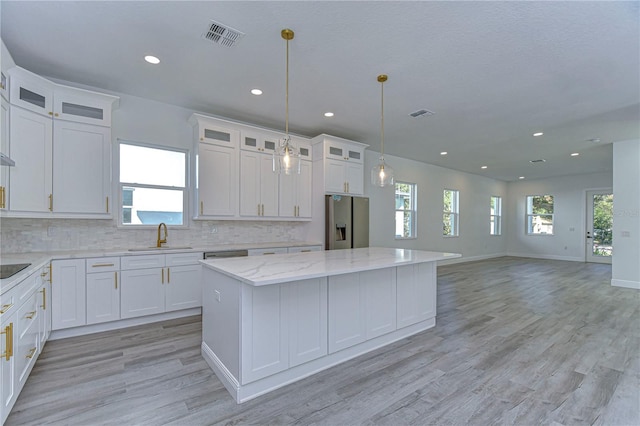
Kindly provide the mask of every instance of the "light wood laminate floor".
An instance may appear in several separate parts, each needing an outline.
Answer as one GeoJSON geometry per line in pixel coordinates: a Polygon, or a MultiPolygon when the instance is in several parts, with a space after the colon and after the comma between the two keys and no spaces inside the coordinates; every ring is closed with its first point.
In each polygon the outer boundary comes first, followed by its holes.
{"type": "Polygon", "coordinates": [[[640,291],[610,287],[611,265],[604,265],[505,257],[438,268],[438,314],[436,327],[238,406],[200,357],[200,316],[81,337],[48,342],[11,414],[6,425],[33,424],[163,424],[186,425],[217,424],[410,424],[463,425],[515,424],[520,425],[557,424],[640,425],[640,291]]]}

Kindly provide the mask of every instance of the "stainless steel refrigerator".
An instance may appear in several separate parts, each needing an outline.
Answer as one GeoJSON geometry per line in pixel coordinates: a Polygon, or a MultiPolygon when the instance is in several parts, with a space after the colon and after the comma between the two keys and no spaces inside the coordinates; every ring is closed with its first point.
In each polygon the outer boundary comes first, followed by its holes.
{"type": "Polygon", "coordinates": [[[369,247],[369,199],[362,197],[356,197],[336,195],[325,195],[326,209],[325,215],[326,219],[326,237],[325,246],[327,250],[336,249],[344,249],[365,247],[369,247]]]}

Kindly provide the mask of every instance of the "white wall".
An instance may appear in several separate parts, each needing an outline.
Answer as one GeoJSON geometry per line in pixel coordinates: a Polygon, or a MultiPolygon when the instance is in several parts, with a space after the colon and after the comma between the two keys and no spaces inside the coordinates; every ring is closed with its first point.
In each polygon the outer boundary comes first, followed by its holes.
{"type": "Polygon", "coordinates": [[[612,262],[612,285],[640,289],[640,139],[613,143],[613,177],[614,199],[614,217],[613,224],[614,248],[612,262]]]}
{"type": "Polygon", "coordinates": [[[507,207],[504,213],[508,216],[506,232],[507,237],[507,254],[514,256],[579,261],[585,261],[586,239],[586,190],[593,189],[607,189],[613,187],[613,178],[611,173],[598,173],[542,179],[538,180],[511,182],[507,184],[507,207]],[[526,196],[531,195],[546,195],[554,195],[554,235],[526,235],[525,219],[526,211],[526,196]]]}
{"type": "Polygon", "coordinates": [[[510,213],[504,208],[507,184],[501,181],[389,155],[385,155],[386,162],[394,168],[396,181],[415,183],[418,189],[417,198],[418,211],[417,216],[417,238],[409,240],[395,240],[395,212],[394,191],[392,187],[379,188],[370,184],[370,170],[378,162],[379,152],[365,151],[365,196],[370,197],[370,245],[462,253],[464,261],[500,256],[506,253],[506,236],[489,236],[490,196],[503,196],[503,215],[510,213]],[[460,190],[460,235],[456,237],[443,237],[443,192],[444,188],[460,190]]]}

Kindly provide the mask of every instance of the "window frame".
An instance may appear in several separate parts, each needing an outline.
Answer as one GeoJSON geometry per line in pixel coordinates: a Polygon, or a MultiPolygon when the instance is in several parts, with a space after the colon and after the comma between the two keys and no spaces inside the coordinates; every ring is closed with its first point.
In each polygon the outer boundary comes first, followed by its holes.
{"type": "Polygon", "coordinates": [[[394,231],[394,240],[406,240],[417,239],[417,185],[416,183],[396,181],[394,185],[394,194],[395,220],[394,218],[395,229],[397,229],[398,212],[403,214],[403,230],[404,228],[404,214],[409,212],[410,220],[410,236],[398,236],[394,231]],[[408,185],[410,188],[409,196],[412,209],[398,209],[396,206],[396,199],[398,192],[397,185],[408,185]]]}
{"type": "Polygon", "coordinates": [[[554,236],[555,214],[555,197],[550,194],[542,194],[540,195],[527,195],[525,199],[525,235],[530,236],[554,236]],[[533,200],[537,197],[551,197],[551,201],[552,213],[533,213],[533,200]],[[551,217],[551,232],[532,232],[533,226],[530,226],[535,217],[545,217],[551,217]]]}
{"type": "Polygon", "coordinates": [[[460,236],[459,222],[460,208],[460,191],[455,189],[451,189],[445,188],[443,191],[443,223],[443,238],[454,238],[460,236]],[[450,217],[453,216],[454,220],[453,221],[452,233],[448,234],[444,233],[444,225],[445,227],[444,216],[447,215],[450,217]],[[454,196],[452,199],[452,204],[453,210],[449,211],[445,210],[445,192],[451,192],[454,196]]]}
{"type": "Polygon", "coordinates": [[[114,180],[117,186],[118,196],[118,209],[117,228],[122,229],[156,229],[159,224],[127,224],[123,223],[123,196],[124,188],[139,188],[182,191],[182,225],[167,224],[168,227],[176,229],[187,229],[190,225],[189,215],[190,185],[190,153],[188,149],[122,139],[117,139],[116,150],[116,160],[114,169],[115,175],[114,180]],[[120,178],[121,145],[127,145],[180,153],[184,154],[185,168],[185,183],[184,187],[122,182],[120,178]]]}
{"type": "Polygon", "coordinates": [[[490,198],[490,229],[489,236],[502,236],[502,197],[493,195],[490,198]],[[498,203],[493,204],[495,199],[498,203]],[[491,229],[491,225],[493,225],[493,230],[491,229]]]}

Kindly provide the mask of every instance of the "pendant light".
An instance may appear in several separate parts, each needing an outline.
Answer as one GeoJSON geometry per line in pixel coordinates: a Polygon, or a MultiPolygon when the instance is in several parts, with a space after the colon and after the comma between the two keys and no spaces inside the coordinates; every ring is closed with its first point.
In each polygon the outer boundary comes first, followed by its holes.
{"type": "Polygon", "coordinates": [[[394,183],[394,172],[392,167],[385,163],[384,156],[384,83],[389,79],[387,75],[382,74],[377,77],[377,81],[381,83],[381,153],[378,164],[371,169],[371,182],[374,186],[383,187],[395,184],[394,183]]]}
{"type": "Polygon", "coordinates": [[[294,32],[290,29],[282,29],[281,34],[282,38],[286,40],[286,85],[285,108],[285,137],[278,141],[278,145],[274,151],[273,156],[273,171],[276,173],[282,173],[287,175],[300,173],[300,155],[298,150],[291,140],[289,133],[289,41],[294,38],[294,32]]]}

